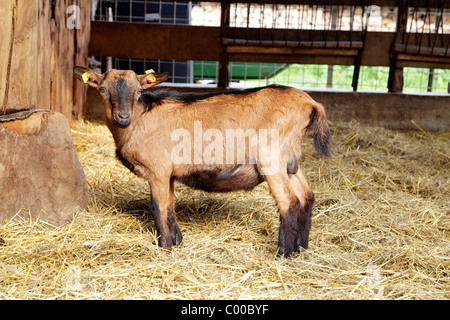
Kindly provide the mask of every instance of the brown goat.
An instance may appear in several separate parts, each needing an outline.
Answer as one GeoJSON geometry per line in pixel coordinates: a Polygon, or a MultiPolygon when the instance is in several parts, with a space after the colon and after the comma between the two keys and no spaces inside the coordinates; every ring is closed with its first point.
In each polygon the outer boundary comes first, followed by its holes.
{"type": "Polygon", "coordinates": [[[183,94],[165,90],[146,92],[142,91],[167,79],[167,73],[151,73],[137,76],[133,71],[111,70],[103,74],[98,74],[88,68],[74,67],[75,76],[98,90],[102,96],[106,117],[106,123],[114,137],[117,155],[124,165],[137,175],[148,180],[151,190],[151,210],[158,234],[160,247],[169,247],[181,244],[182,234],[175,218],[174,205],[174,180],[195,188],[215,192],[224,192],[236,190],[249,190],[265,180],[278,206],[280,215],[279,242],[279,255],[289,256],[308,247],[308,242],[314,194],[310,189],[299,167],[298,158],[301,154],[300,146],[307,129],[312,125],[314,144],[317,152],[325,156],[331,155],[329,149],[331,138],[324,108],[306,93],[292,87],[274,86],[217,93],[193,94],[183,94]]]}

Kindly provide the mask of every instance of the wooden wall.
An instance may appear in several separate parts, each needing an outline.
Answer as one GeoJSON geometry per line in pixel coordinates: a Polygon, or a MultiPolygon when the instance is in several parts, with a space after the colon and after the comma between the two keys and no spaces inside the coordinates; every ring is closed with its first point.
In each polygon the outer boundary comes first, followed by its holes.
{"type": "Polygon", "coordinates": [[[90,36],[90,0],[63,0],[55,1],[29,0],[0,0],[0,75],[0,113],[8,109],[35,108],[49,109],[60,112],[70,120],[73,114],[78,118],[84,114],[86,101],[86,88],[80,83],[74,81],[72,69],[75,64],[87,66],[87,53],[90,36]],[[71,16],[67,10],[70,5],[77,5],[80,9],[80,29],[69,29],[66,24],[67,18],[71,16]]]}

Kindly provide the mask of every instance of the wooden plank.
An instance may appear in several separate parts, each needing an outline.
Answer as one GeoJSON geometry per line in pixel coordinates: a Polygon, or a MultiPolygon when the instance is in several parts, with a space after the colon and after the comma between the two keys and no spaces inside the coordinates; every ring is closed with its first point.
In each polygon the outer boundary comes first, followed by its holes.
{"type": "Polygon", "coordinates": [[[52,19],[52,23],[54,21],[51,37],[52,49],[52,67],[53,67],[51,75],[52,86],[51,90],[52,100],[51,109],[61,113],[69,119],[72,119],[73,97],[72,93],[73,89],[73,75],[74,39],[75,31],[67,28],[66,25],[66,11],[68,6],[73,3],[69,0],[56,2],[55,11],[55,19],[52,19]]]}
{"type": "Polygon", "coordinates": [[[311,55],[339,56],[356,56],[359,50],[353,49],[338,49],[316,48],[282,48],[278,47],[272,48],[268,47],[248,46],[227,46],[227,52],[232,54],[235,53],[261,54],[272,55],[311,55]]]}
{"type": "Polygon", "coordinates": [[[229,61],[242,62],[250,62],[273,63],[289,63],[308,64],[312,64],[353,65],[354,61],[354,56],[344,56],[310,55],[299,55],[297,54],[293,55],[277,54],[279,55],[269,54],[241,53],[228,53],[229,61]]]}
{"type": "Polygon", "coordinates": [[[364,48],[362,52],[362,57],[361,64],[364,66],[389,66],[390,61],[389,58],[389,49],[392,42],[396,34],[392,32],[367,32],[366,37],[364,48]]]}
{"type": "Polygon", "coordinates": [[[255,45],[272,46],[291,47],[289,46],[300,47],[327,46],[334,47],[353,47],[358,48],[362,47],[362,43],[363,33],[359,31],[346,31],[326,30],[294,29],[251,28],[226,28],[224,37],[230,44],[244,44],[255,45]]]}
{"type": "MultiPolygon", "coordinates": [[[[81,10],[80,14],[81,16],[81,22],[80,29],[74,31],[75,51],[73,65],[88,66],[88,50],[90,38],[90,20],[91,11],[90,0],[81,0],[80,6],[81,10]]],[[[86,112],[87,86],[80,82],[75,80],[72,75],[73,81],[73,105],[74,115],[76,119],[80,119],[84,116],[86,112]]]]}
{"type": "Polygon", "coordinates": [[[89,55],[100,56],[110,56],[126,58],[190,60],[200,59],[210,61],[219,61],[220,57],[220,47],[219,42],[220,32],[220,28],[214,27],[180,26],[148,24],[109,22],[101,22],[93,21],[91,24],[91,39],[89,47],[89,55]]]}
{"type": "Polygon", "coordinates": [[[52,65],[51,74],[51,104],[52,110],[56,111],[61,112],[62,88],[62,82],[59,64],[60,62],[59,44],[61,43],[59,28],[60,30],[60,19],[58,19],[60,13],[60,7],[62,6],[55,5],[54,11],[55,19],[51,19],[50,23],[51,25],[51,67],[52,65]]]}
{"type": "Polygon", "coordinates": [[[35,108],[37,92],[35,89],[35,84],[37,77],[37,67],[36,62],[37,54],[35,49],[35,45],[37,40],[37,27],[36,23],[37,6],[37,2],[18,1],[16,11],[15,28],[11,61],[7,107],[12,109],[31,108],[35,108]]]}
{"type": "Polygon", "coordinates": [[[65,115],[68,119],[72,119],[73,101],[73,64],[75,51],[74,46],[75,30],[67,28],[66,21],[66,11],[69,6],[73,4],[73,0],[65,0],[62,10],[62,14],[57,18],[61,21],[60,25],[61,41],[62,46],[59,51],[61,53],[59,62],[60,72],[62,76],[62,84],[63,96],[61,109],[61,113],[65,115]]]}
{"type": "Polygon", "coordinates": [[[230,46],[252,47],[269,48],[279,48],[283,49],[287,48],[296,49],[327,48],[331,49],[335,48],[340,49],[359,49],[363,47],[363,41],[325,41],[321,40],[313,41],[295,41],[273,40],[256,40],[240,39],[236,39],[224,38],[223,41],[225,45],[230,46]]]}
{"type": "MultiPolygon", "coordinates": [[[[429,47],[417,45],[413,43],[408,43],[408,45],[402,44],[395,44],[395,52],[416,55],[432,56],[441,57],[445,58],[450,59],[450,50],[446,47],[429,47]]],[[[450,43],[450,34],[446,35],[449,41],[450,43]]]]}
{"type": "Polygon", "coordinates": [[[37,73],[39,81],[36,82],[36,89],[38,93],[36,104],[38,108],[45,109],[51,108],[51,83],[52,77],[50,60],[52,47],[51,46],[51,40],[49,26],[48,24],[51,18],[51,2],[47,1],[38,2],[37,23],[37,42],[36,46],[37,54],[36,60],[37,69],[37,73]]]}
{"type": "Polygon", "coordinates": [[[4,0],[0,0],[0,21],[3,21],[0,24],[0,33],[2,37],[2,41],[0,41],[0,113],[7,108],[7,93],[9,90],[10,66],[9,68],[10,61],[10,57],[12,53],[13,38],[11,38],[13,33],[13,8],[15,5],[15,1],[4,0]]]}
{"type": "Polygon", "coordinates": [[[401,60],[410,61],[427,62],[446,63],[450,63],[450,57],[430,56],[426,55],[410,54],[405,54],[399,53],[398,55],[398,59],[401,60]]]}

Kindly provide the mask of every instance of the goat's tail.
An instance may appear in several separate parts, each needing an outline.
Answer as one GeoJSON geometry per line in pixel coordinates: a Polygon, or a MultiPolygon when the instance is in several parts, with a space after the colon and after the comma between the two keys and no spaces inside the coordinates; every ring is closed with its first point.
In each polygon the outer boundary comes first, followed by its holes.
{"type": "Polygon", "coordinates": [[[329,128],[325,111],[324,107],[321,104],[317,103],[313,107],[310,115],[310,126],[312,126],[313,134],[314,145],[317,152],[318,153],[324,156],[329,157],[331,156],[331,133],[329,128]]]}

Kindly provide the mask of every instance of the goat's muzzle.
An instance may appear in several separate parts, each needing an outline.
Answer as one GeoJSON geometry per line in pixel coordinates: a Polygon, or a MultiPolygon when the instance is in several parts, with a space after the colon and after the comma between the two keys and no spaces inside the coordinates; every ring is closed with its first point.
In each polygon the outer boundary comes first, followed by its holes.
{"type": "Polygon", "coordinates": [[[122,113],[118,113],[113,116],[113,121],[115,125],[121,128],[127,128],[131,123],[131,115],[129,114],[122,113]]]}

